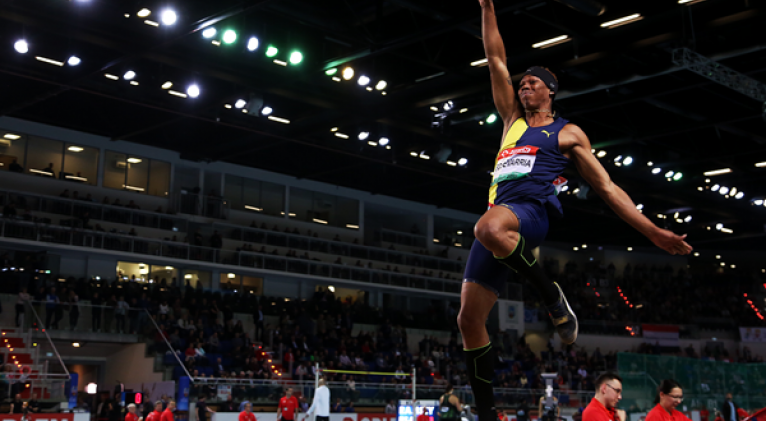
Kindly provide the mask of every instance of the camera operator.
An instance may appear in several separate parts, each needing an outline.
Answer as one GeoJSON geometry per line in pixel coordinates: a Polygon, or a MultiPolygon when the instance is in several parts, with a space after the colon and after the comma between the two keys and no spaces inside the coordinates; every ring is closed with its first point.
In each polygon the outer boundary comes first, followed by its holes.
{"type": "Polygon", "coordinates": [[[558,403],[558,399],[552,395],[553,390],[552,386],[546,386],[546,394],[540,398],[538,412],[541,421],[558,421],[560,417],[560,407],[558,403]]]}

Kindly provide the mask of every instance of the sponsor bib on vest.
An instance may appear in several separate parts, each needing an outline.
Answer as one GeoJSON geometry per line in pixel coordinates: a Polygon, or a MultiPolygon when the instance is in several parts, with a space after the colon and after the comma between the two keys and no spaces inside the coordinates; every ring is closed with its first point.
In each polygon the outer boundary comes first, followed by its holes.
{"type": "Polygon", "coordinates": [[[534,146],[522,146],[503,150],[499,153],[494,171],[493,185],[497,184],[504,181],[520,179],[528,175],[533,169],[539,148],[534,146]]]}

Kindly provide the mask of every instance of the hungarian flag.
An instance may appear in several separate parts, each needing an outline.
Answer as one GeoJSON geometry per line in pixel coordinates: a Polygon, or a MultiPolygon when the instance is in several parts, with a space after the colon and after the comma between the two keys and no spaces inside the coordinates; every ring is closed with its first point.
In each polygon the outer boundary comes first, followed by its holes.
{"type": "Polygon", "coordinates": [[[680,350],[679,337],[680,339],[679,326],[675,325],[661,325],[643,324],[642,326],[644,342],[651,346],[655,346],[659,345],[661,352],[676,352],[680,350]]]}

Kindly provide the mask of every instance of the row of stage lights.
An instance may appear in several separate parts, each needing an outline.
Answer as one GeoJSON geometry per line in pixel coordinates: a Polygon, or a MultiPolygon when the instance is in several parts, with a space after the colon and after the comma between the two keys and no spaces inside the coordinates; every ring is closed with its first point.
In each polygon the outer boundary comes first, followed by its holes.
{"type": "MultiPolygon", "coordinates": [[[[372,92],[375,90],[379,91],[383,96],[387,95],[386,89],[389,84],[384,80],[380,80],[373,86],[371,85],[372,79],[366,75],[360,75],[356,80],[358,85],[366,89],[367,91],[372,92]]],[[[338,82],[354,80],[355,75],[355,71],[352,67],[348,66],[341,70],[338,76],[339,68],[332,68],[325,71],[326,76],[331,76],[333,81],[338,82]]]]}
{"type": "MultiPolygon", "coordinates": [[[[436,116],[441,115],[437,113],[443,113],[452,112],[455,108],[455,104],[451,99],[441,104],[441,107],[434,105],[429,106],[429,109],[436,114],[437,112],[436,116]]],[[[480,119],[478,122],[479,125],[492,124],[496,122],[498,118],[495,113],[491,113],[485,118],[480,119]]],[[[460,115],[469,111],[469,109],[464,107],[459,109],[458,112],[460,115]]]]}
{"type": "MultiPolygon", "coordinates": [[[[612,161],[615,166],[620,167],[627,167],[632,165],[635,161],[633,157],[628,155],[627,156],[619,155],[612,160],[612,161]]],[[[683,173],[679,171],[668,170],[664,172],[664,177],[669,181],[680,181],[683,177],[683,173]]],[[[654,176],[663,173],[663,169],[659,167],[655,167],[653,161],[648,161],[646,165],[652,167],[651,172],[654,176]]],[[[591,152],[596,155],[597,158],[603,158],[607,156],[607,152],[604,150],[600,150],[592,149],[591,152]]]]}
{"type": "MultiPolygon", "coordinates": [[[[210,26],[203,29],[201,33],[203,39],[210,40],[213,45],[218,46],[235,44],[239,38],[238,32],[233,29],[224,29],[221,33],[215,26],[210,26]],[[220,32],[220,39],[217,38],[220,32]]],[[[286,61],[277,58],[280,51],[278,47],[270,43],[266,48],[265,52],[265,56],[273,60],[274,63],[283,66],[300,64],[303,61],[304,57],[303,52],[296,50],[291,51],[286,61]]],[[[325,71],[326,75],[331,76],[333,81],[340,82],[343,80],[347,81],[353,79],[355,73],[353,68],[349,66],[344,68],[341,72],[342,79],[338,74],[339,68],[332,68],[325,71]]],[[[171,25],[175,23],[177,19],[176,13],[171,9],[166,9],[160,13],[162,23],[165,25],[171,25]]],[[[247,40],[246,47],[248,51],[253,52],[259,48],[261,43],[258,37],[254,36],[250,36],[247,40]]],[[[357,83],[368,91],[373,91],[373,87],[369,86],[372,79],[365,75],[362,75],[357,79],[357,83]]],[[[380,80],[374,86],[374,90],[379,91],[383,95],[388,94],[385,90],[388,85],[385,80],[380,80]]],[[[148,8],[143,8],[136,14],[140,19],[148,18],[152,12],[148,8]]],[[[160,26],[155,21],[146,20],[143,22],[153,27],[160,26]]],[[[131,15],[126,13],[124,17],[129,18],[131,15]]]]}
{"type": "Polygon", "coordinates": [[[748,305],[749,305],[756,315],[760,320],[764,320],[764,317],[759,310],[755,305],[752,300],[748,298],[748,294],[744,292],[744,298],[745,298],[748,305]]]}

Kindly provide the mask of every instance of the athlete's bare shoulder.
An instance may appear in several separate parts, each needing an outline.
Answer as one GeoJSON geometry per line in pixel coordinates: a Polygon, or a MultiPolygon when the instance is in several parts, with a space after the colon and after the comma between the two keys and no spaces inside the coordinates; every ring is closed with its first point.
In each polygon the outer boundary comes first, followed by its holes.
{"type": "Polygon", "coordinates": [[[583,130],[578,126],[572,123],[567,123],[562,129],[559,135],[559,150],[562,152],[567,152],[576,146],[583,146],[589,143],[588,139],[583,130]]]}

